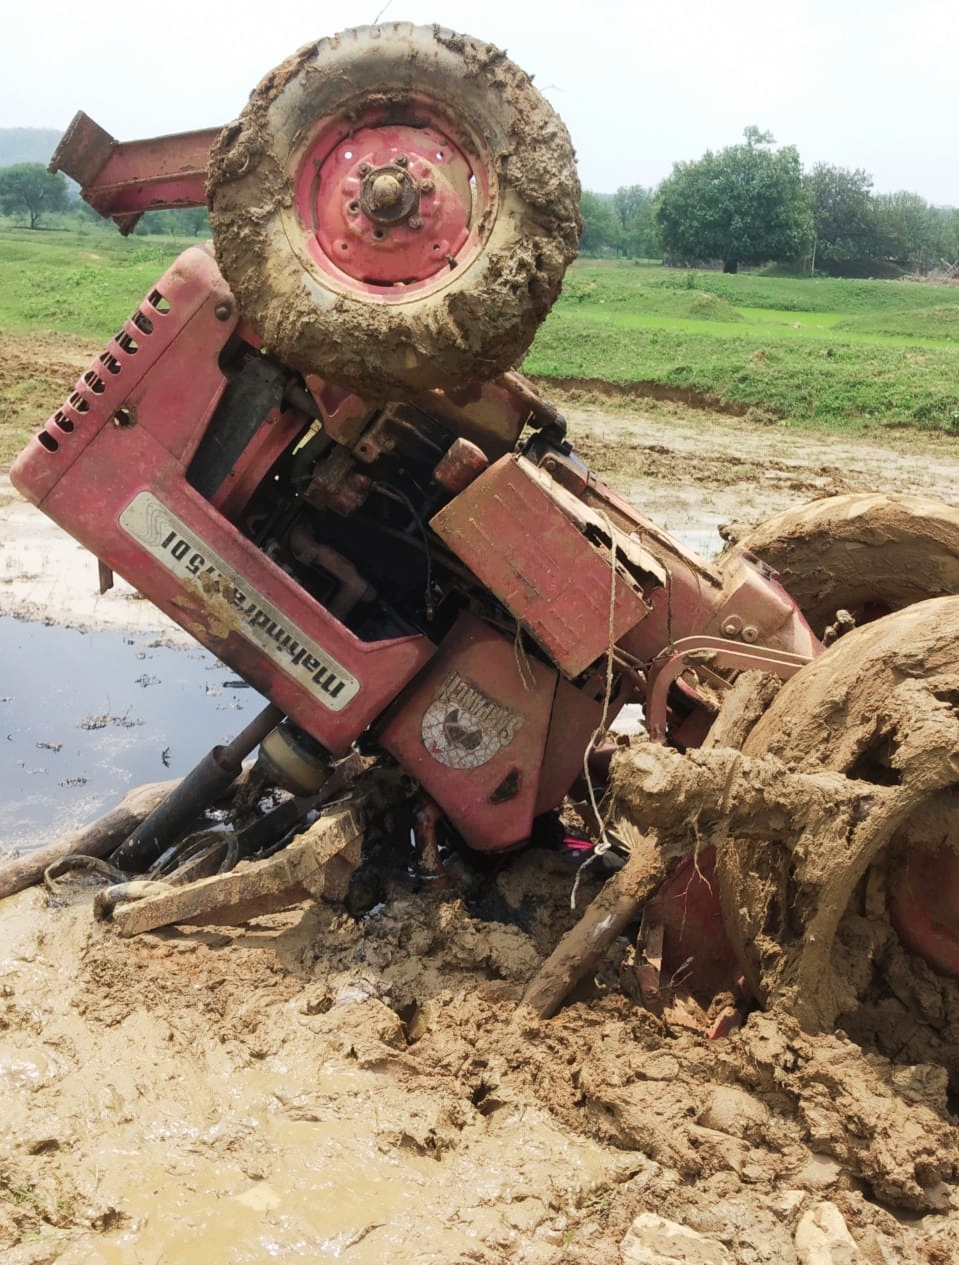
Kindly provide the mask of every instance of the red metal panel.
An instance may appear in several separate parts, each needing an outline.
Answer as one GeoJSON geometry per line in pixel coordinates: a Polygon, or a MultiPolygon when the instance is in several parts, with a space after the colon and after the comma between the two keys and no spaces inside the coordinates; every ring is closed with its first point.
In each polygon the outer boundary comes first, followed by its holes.
{"type": "Polygon", "coordinates": [[[11,480],[28,499],[38,504],[103,427],[134,430],[139,427],[153,432],[171,452],[185,462],[203,430],[197,425],[206,421],[223,389],[224,380],[218,366],[218,354],[235,327],[235,305],[210,253],[196,246],[179,257],[79,381],[67,401],[48,420],[40,434],[20,453],[11,470],[11,480]]]}
{"type": "Polygon", "coordinates": [[[527,838],[535,811],[544,749],[557,678],[556,671],[534,659],[518,662],[514,641],[472,616],[464,614],[446,638],[431,663],[404,698],[380,736],[383,744],[443,808],[471,848],[483,850],[501,849],[527,838]]]}
{"type": "Polygon", "coordinates": [[[419,635],[366,644],[352,634],[185,481],[185,471],[224,385],[217,358],[231,324],[216,313],[232,300],[209,255],[196,248],[183,255],[157,287],[172,295],[169,312],[157,314],[151,333],[132,323],[139,347],[117,373],[105,372],[101,390],[90,389],[73,430],[63,430],[53,419],[16,462],[10,474],[16,486],[40,508],[334,752],[341,755],[433,654],[433,643],[419,635]]]}
{"type": "MultiPolygon", "coordinates": [[[[572,784],[584,771],[584,753],[590,740],[603,718],[603,698],[605,690],[605,678],[597,674],[582,688],[575,687],[563,678],[559,679],[543,761],[539,793],[535,810],[537,814],[558,807],[572,784]]],[[[606,716],[607,724],[611,723],[630,696],[629,686],[617,678],[606,716]]]]}
{"type": "MultiPolygon", "coordinates": [[[[577,522],[579,503],[523,457],[507,456],[497,462],[431,520],[433,529],[530,632],[567,676],[576,677],[607,650],[610,639],[611,566],[609,552],[586,538],[583,531],[597,527],[595,517],[583,506],[577,522]]],[[[625,575],[617,572],[612,624],[614,642],[645,617],[649,607],[625,575]]]]}
{"type": "Polygon", "coordinates": [[[117,217],[127,232],[142,212],[152,209],[205,205],[205,181],[210,149],[220,130],[215,128],[130,142],[119,142],[81,111],[72,120],[50,163],[51,170],[64,172],[80,183],[83,197],[103,215],[117,217]]]}

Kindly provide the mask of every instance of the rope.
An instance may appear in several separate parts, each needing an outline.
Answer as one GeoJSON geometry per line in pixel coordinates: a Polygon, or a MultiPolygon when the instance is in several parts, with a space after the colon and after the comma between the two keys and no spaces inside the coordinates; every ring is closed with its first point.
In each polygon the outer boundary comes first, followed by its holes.
{"type": "Polygon", "coordinates": [[[606,733],[609,710],[614,682],[615,644],[615,612],[617,569],[617,542],[613,526],[606,513],[601,513],[602,518],[610,538],[610,592],[607,637],[605,688],[600,722],[590,738],[584,751],[583,764],[584,777],[592,810],[598,823],[600,836],[591,856],[578,867],[570,899],[570,908],[575,910],[578,891],[583,870],[599,857],[610,851],[613,845],[606,828],[606,820],[601,812],[589,772],[589,759],[599,740],[606,733]]]}
{"type": "Polygon", "coordinates": [[[513,641],[514,657],[519,675],[525,691],[530,692],[535,688],[535,677],[529,662],[529,657],[522,642],[522,626],[517,622],[513,641]]]}

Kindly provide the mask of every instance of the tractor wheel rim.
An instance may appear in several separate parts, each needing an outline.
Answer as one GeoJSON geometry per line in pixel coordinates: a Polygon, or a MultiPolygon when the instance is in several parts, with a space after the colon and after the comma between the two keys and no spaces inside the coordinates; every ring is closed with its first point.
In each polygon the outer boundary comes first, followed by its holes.
{"type": "Polygon", "coordinates": [[[467,266],[476,253],[496,194],[490,166],[473,143],[445,123],[422,127],[371,118],[359,123],[328,125],[301,146],[294,162],[294,211],[299,223],[298,238],[312,261],[343,290],[390,303],[445,285],[454,269],[467,266]]]}
{"type": "Polygon", "coordinates": [[[959,852],[947,846],[909,851],[904,863],[891,881],[888,902],[890,920],[904,946],[941,974],[959,978],[959,852]]]}

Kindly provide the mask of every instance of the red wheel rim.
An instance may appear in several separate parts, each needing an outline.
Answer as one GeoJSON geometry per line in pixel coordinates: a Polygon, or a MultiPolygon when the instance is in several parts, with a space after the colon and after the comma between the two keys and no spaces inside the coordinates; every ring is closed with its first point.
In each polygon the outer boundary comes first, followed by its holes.
{"type": "Polygon", "coordinates": [[[431,120],[430,127],[378,118],[374,113],[349,122],[324,123],[301,145],[294,160],[295,190],[293,211],[297,224],[286,226],[291,243],[343,291],[390,303],[446,285],[452,271],[468,265],[478,249],[495,194],[489,163],[480,155],[478,146],[447,123],[436,119],[436,109],[424,101],[418,108],[431,120]]]}
{"type": "Polygon", "coordinates": [[[947,846],[938,849],[911,852],[906,863],[896,876],[889,898],[890,919],[903,945],[941,973],[959,978],[959,853],[947,846]]]}

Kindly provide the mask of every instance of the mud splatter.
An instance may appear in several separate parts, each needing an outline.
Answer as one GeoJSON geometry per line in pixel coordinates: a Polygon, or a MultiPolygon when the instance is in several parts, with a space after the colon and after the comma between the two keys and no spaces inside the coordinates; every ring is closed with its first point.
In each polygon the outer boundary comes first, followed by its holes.
{"type": "Polygon", "coordinates": [[[581,224],[574,154],[566,128],[526,75],[493,46],[443,30],[396,23],[344,32],[303,49],[263,79],[237,122],[224,130],[211,155],[207,187],[218,260],[244,314],[271,348],[297,369],[329,378],[373,398],[436,387],[457,391],[470,382],[488,381],[514,365],[524,354],[558,294],[565,269],[577,253],[581,224]],[[422,127],[425,121],[462,138],[484,158],[493,186],[490,204],[475,229],[475,242],[438,282],[397,301],[373,301],[315,263],[293,202],[290,170],[307,133],[319,134],[318,121],[353,118],[422,127]]]}
{"type": "MultiPolygon", "coordinates": [[[[793,1234],[804,1214],[829,1199],[868,1260],[928,1261],[929,1244],[959,1248],[953,1191],[959,1170],[959,1135],[946,1109],[943,1078],[932,1067],[893,1065],[839,1036],[808,1037],[790,1020],[757,1014],[727,1042],[676,1033],[605,986],[545,1024],[516,1009],[523,983],[550,944],[541,919],[532,937],[515,922],[483,921],[460,902],[398,888],[361,924],[328,907],[305,906],[228,932],[168,932],[125,942],[91,919],[88,892],[69,907],[49,908],[39,891],[7,901],[0,924],[0,1077],[3,1081],[5,1159],[0,1172],[0,1243],[53,1234],[60,1262],[168,1252],[179,1260],[239,1262],[274,1252],[336,1253],[356,1265],[383,1260],[567,1263],[619,1259],[618,1244],[639,1212],[655,1212],[722,1242],[737,1261],[798,1263],[793,1234]]],[[[503,909],[561,908],[571,875],[534,852],[488,885],[503,909]]]]}

